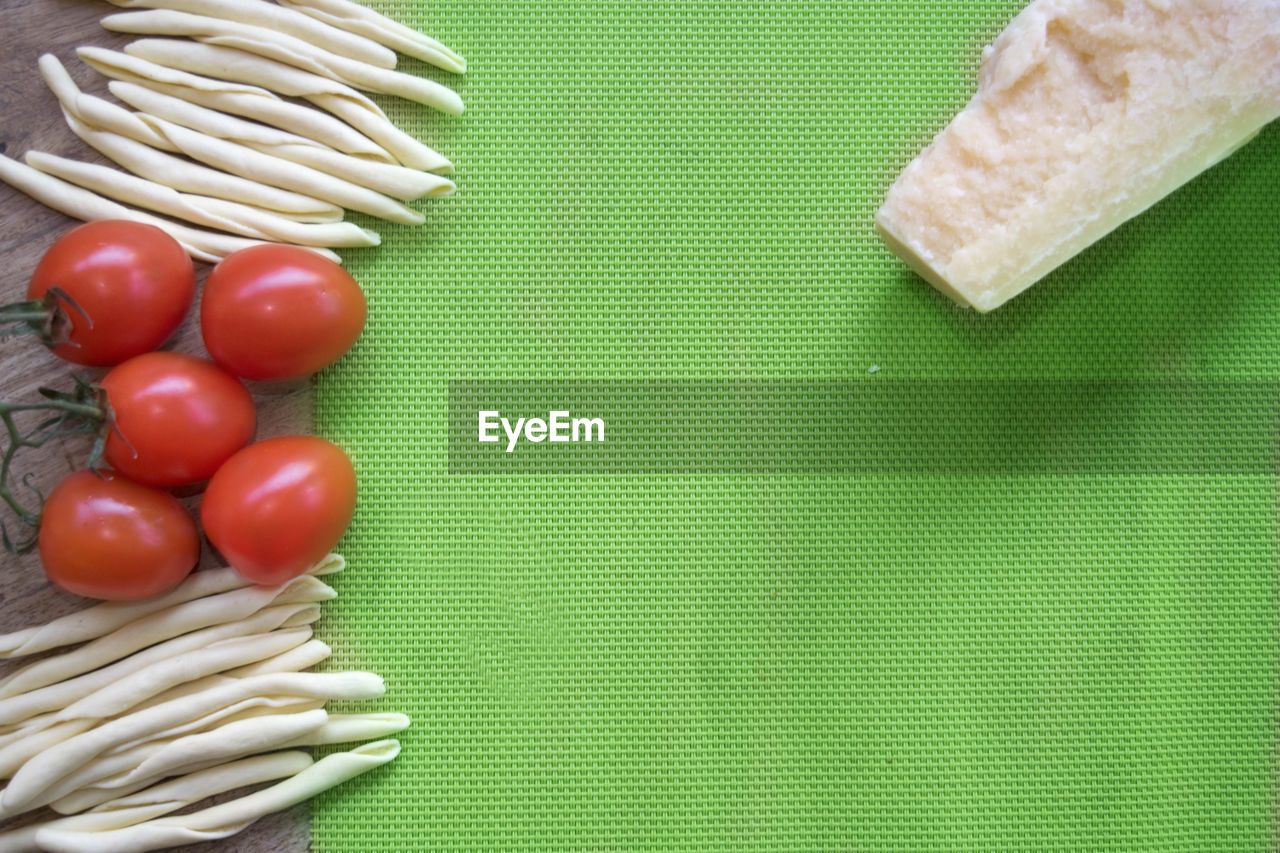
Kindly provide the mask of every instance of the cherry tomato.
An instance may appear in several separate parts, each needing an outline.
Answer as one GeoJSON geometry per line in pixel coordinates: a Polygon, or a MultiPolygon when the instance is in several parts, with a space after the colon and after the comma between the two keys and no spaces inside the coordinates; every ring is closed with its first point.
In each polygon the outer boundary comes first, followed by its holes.
{"type": "Polygon", "coordinates": [[[262,244],[232,253],[216,266],[206,281],[201,302],[201,324],[205,345],[212,358],[235,375],[254,380],[279,380],[300,378],[315,372],[337,360],[352,347],[360,335],[366,320],[366,302],[360,286],[342,267],[313,252],[293,246],[262,244]]]}
{"type": "Polygon", "coordinates": [[[210,480],[201,503],[201,520],[208,540],[237,571],[254,583],[279,584],[301,574],[333,549],[350,523],[355,509],[357,485],[353,464],[339,447],[319,437],[302,435],[273,438],[251,444],[228,460],[210,480]]]}
{"type": "Polygon", "coordinates": [[[198,562],[200,542],[196,522],[176,498],[161,490],[137,484],[112,472],[78,471],[66,477],[52,490],[45,501],[38,538],[38,552],[50,581],[77,595],[110,600],[131,600],[157,595],[172,589],[188,575],[198,562]]]}
{"type": "Polygon", "coordinates": [[[51,347],[54,354],[73,363],[107,367],[158,347],[177,329],[190,308],[195,292],[194,264],[176,239],[154,225],[124,220],[101,220],[78,226],[55,241],[37,264],[26,293],[31,300],[45,299],[50,288],[58,288],[75,302],[73,306],[56,294],[61,323],[65,324],[65,341],[51,347]]]}
{"type": "Polygon", "coordinates": [[[112,421],[102,456],[111,467],[126,476],[146,485],[165,487],[192,484],[207,480],[228,458],[252,439],[257,423],[252,397],[244,384],[208,360],[177,352],[154,352],[137,356],[110,370],[102,381],[112,421]]]}

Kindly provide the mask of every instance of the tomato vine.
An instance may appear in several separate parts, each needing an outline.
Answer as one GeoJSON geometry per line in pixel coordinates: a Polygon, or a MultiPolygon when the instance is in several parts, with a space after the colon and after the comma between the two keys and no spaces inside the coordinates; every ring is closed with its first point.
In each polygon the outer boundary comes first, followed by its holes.
{"type": "MultiPolygon", "coordinates": [[[[88,434],[96,436],[89,457],[89,469],[96,469],[101,459],[108,431],[104,427],[107,409],[103,391],[79,376],[74,376],[74,389],[69,392],[46,387],[39,388],[38,392],[45,400],[41,402],[16,403],[0,401],[0,421],[4,426],[6,441],[3,453],[0,457],[0,497],[22,523],[34,529],[39,527],[41,513],[39,509],[32,509],[15,494],[13,479],[13,462],[23,448],[38,448],[55,439],[88,434]],[[38,412],[50,413],[48,417],[26,430],[19,424],[18,415],[38,412]]],[[[14,541],[6,525],[0,522],[0,541],[10,553],[27,553],[36,545],[36,534],[14,541]]],[[[20,483],[36,496],[38,505],[43,503],[43,494],[27,474],[20,483]]]]}

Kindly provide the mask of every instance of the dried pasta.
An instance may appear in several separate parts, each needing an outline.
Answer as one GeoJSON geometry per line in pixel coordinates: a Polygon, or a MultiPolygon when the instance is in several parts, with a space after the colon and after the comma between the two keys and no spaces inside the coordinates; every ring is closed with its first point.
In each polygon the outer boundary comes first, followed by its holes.
{"type": "Polygon", "coordinates": [[[108,0],[116,6],[132,9],[164,9],[218,18],[289,33],[327,51],[377,67],[390,69],[396,66],[396,53],[375,40],[329,24],[288,7],[254,0],[108,0]]]}
{"type": "Polygon", "coordinates": [[[91,671],[153,644],[199,629],[242,619],[270,605],[308,603],[332,599],[336,594],[332,588],[310,575],[303,575],[283,585],[272,587],[247,587],[187,602],[153,613],[126,625],[71,652],[39,661],[21,669],[0,681],[0,697],[12,696],[91,671]]]}
{"type": "Polygon", "coordinates": [[[36,843],[36,836],[39,831],[56,828],[63,831],[94,832],[123,828],[168,814],[212,796],[236,789],[294,775],[315,762],[309,754],[294,750],[260,755],[220,765],[165,781],[141,792],[111,799],[84,813],[26,826],[0,834],[0,848],[11,853],[38,853],[41,849],[36,843]]]}
{"type": "Polygon", "coordinates": [[[466,69],[466,60],[437,40],[384,16],[369,8],[348,0],[280,0],[282,5],[289,6],[326,23],[369,38],[400,52],[449,71],[462,74],[466,69]]]}
{"type": "MultiPolygon", "coordinates": [[[[142,39],[130,43],[124,49],[126,55],[197,75],[209,75],[240,83],[248,83],[287,96],[304,98],[380,144],[406,166],[428,170],[438,169],[440,155],[395,125],[375,103],[359,91],[337,81],[258,56],[229,48],[172,39],[142,39]]],[[[85,58],[90,64],[103,59],[100,55],[85,58]]]]}
{"type": "Polygon", "coordinates": [[[292,161],[377,192],[407,201],[450,194],[455,188],[452,181],[433,173],[380,162],[374,162],[342,153],[294,134],[222,114],[210,109],[134,84],[114,80],[109,87],[114,95],[140,111],[139,121],[151,127],[146,117],[155,117],[210,136],[246,145],[262,153],[292,161]]]}
{"type": "MultiPolygon", "coordinates": [[[[170,233],[192,257],[202,261],[215,262],[240,249],[261,243],[260,241],[198,229],[165,220],[117,203],[89,191],[53,177],[0,154],[0,179],[49,207],[75,218],[87,221],[102,219],[123,219],[143,222],[154,225],[170,233]]],[[[335,254],[323,249],[311,249],[336,261],[341,261],[335,254]]]]}
{"type": "Polygon", "coordinates": [[[228,837],[241,831],[261,817],[304,801],[327,789],[389,762],[397,756],[401,746],[394,739],[364,745],[349,751],[326,756],[285,781],[235,800],[184,815],[159,818],[120,829],[97,831],[82,831],[54,826],[45,827],[36,833],[37,845],[51,853],[140,853],[179,845],[228,837]]]}
{"type": "Polygon", "coordinates": [[[24,157],[28,165],[101,195],[200,225],[266,241],[292,243],[297,245],[334,248],[375,246],[381,242],[378,234],[348,221],[321,223],[300,222],[263,209],[223,199],[180,193],[165,185],[100,165],[72,160],[36,151],[28,151],[24,157]]]}
{"type": "Polygon", "coordinates": [[[150,10],[110,15],[101,20],[102,25],[109,30],[140,35],[189,36],[212,45],[232,48],[280,62],[369,91],[396,96],[422,104],[452,115],[460,115],[464,109],[463,101],[453,90],[430,79],[374,66],[335,54],[287,34],[223,19],[168,10],[150,10]]]}
{"type": "MultiPolygon", "coordinates": [[[[0,658],[20,657],[97,638],[151,613],[196,599],[248,586],[249,582],[231,567],[223,567],[194,572],[170,592],[157,597],[135,602],[104,602],[40,625],[0,635],[0,658]]],[[[308,571],[309,575],[320,576],[340,572],[346,567],[345,559],[337,554],[329,554],[308,571]]]]}
{"type": "Polygon", "coordinates": [[[345,673],[278,673],[233,680],[226,684],[110,720],[61,742],[34,756],[18,770],[0,795],[0,814],[11,815],[20,813],[40,803],[41,795],[61,779],[108,750],[167,733],[179,732],[183,724],[190,725],[242,703],[278,696],[336,699],[368,699],[382,695],[385,690],[382,679],[371,673],[349,672],[345,673]]]}
{"type": "MultiPolygon", "coordinates": [[[[287,101],[270,91],[261,87],[215,79],[164,66],[131,54],[94,47],[78,48],[81,59],[104,75],[117,81],[132,83],[215,110],[252,119],[267,126],[289,131],[310,140],[359,157],[391,163],[398,160],[381,145],[325,111],[287,101]]],[[[446,159],[437,155],[443,166],[429,171],[446,171],[451,167],[446,159]]]]}

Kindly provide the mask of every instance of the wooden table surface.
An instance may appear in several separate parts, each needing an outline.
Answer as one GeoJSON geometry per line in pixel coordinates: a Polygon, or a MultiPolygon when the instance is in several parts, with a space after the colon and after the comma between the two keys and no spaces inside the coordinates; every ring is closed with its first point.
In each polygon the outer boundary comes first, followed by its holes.
{"type": "MultiPolygon", "coordinates": [[[[37,58],[46,51],[59,57],[83,90],[104,96],[107,81],[75,57],[74,47],[85,44],[119,48],[129,37],[109,33],[97,24],[101,16],[121,10],[103,0],[0,0],[0,21],[4,32],[0,65],[0,151],[14,160],[33,149],[95,162],[105,161],[67,129],[56,101],[45,86],[37,68],[37,58]]],[[[42,252],[57,237],[75,225],[75,221],[0,183],[0,303],[23,300],[29,276],[42,252]]],[[[83,607],[92,602],[58,591],[46,581],[36,555],[16,556],[0,551],[0,632],[15,630],[83,607]]],[[[76,367],[56,359],[31,338],[0,340],[0,398],[11,401],[33,399],[40,384],[66,388],[73,370],[95,379],[101,372],[76,367]]],[[[297,853],[308,849],[306,805],[263,819],[236,837],[182,848],[196,853],[297,853]]],[[[259,405],[259,436],[312,431],[311,394],[309,382],[251,386],[259,405]]],[[[89,445],[86,437],[31,452],[19,468],[19,475],[29,473],[46,492],[65,474],[83,465],[89,445]]],[[[167,348],[204,354],[194,310],[167,348]]],[[[200,282],[208,272],[208,265],[196,263],[200,282]]],[[[208,566],[216,562],[206,549],[201,564],[208,566]]],[[[12,526],[7,507],[0,507],[0,516],[12,526]]]]}

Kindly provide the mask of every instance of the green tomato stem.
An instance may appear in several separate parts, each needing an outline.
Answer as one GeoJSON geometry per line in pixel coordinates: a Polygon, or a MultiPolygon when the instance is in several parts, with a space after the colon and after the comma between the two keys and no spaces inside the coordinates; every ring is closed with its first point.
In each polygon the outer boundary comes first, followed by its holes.
{"type": "Polygon", "coordinates": [[[30,334],[38,337],[43,344],[51,348],[66,343],[70,327],[70,318],[66,308],[73,310],[82,317],[88,328],[92,328],[92,320],[80,305],[63,289],[55,286],[50,288],[41,299],[13,303],[0,307],[0,339],[30,334]]]}
{"type": "MultiPolygon", "coordinates": [[[[75,376],[75,390],[67,392],[41,387],[38,392],[46,399],[42,402],[19,403],[0,401],[0,420],[7,440],[0,461],[0,497],[18,519],[33,531],[29,537],[16,542],[11,538],[7,529],[0,523],[0,537],[4,548],[12,553],[24,553],[31,550],[36,543],[41,514],[40,508],[32,509],[15,495],[12,480],[12,464],[22,448],[37,448],[55,438],[81,434],[93,434],[97,436],[88,466],[94,470],[100,460],[105,434],[110,420],[104,391],[75,376]],[[51,416],[25,432],[15,417],[18,413],[48,411],[51,416]]],[[[39,504],[43,504],[43,494],[25,477],[21,483],[38,497],[39,504]]]]}

